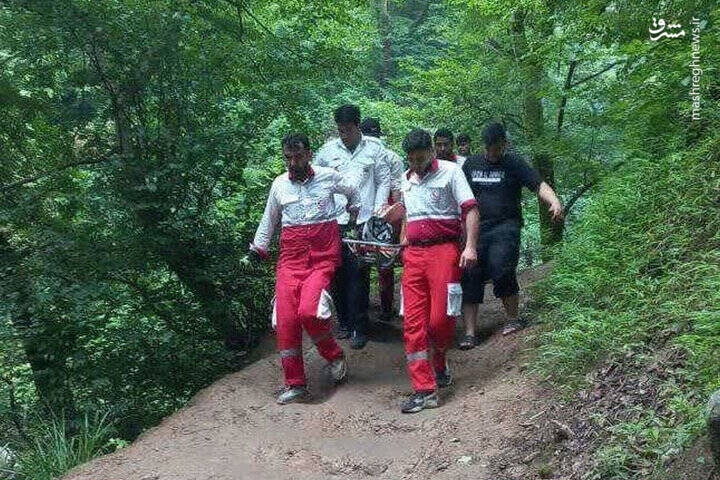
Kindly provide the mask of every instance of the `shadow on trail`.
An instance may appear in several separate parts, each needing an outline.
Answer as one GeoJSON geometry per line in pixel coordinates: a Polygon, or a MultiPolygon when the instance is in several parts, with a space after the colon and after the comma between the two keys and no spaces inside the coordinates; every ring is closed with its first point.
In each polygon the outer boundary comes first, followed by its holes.
{"type": "Polygon", "coordinates": [[[369,337],[371,342],[386,343],[403,343],[402,319],[396,319],[391,322],[380,321],[372,322],[369,331],[369,337]]]}

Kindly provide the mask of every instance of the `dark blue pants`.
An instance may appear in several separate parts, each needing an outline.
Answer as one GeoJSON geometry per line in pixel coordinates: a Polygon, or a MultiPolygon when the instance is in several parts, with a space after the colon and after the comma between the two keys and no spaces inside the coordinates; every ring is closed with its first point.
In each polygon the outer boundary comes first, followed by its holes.
{"type": "Polygon", "coordinates": [[[494,288],[494,295],[498,298],[505,298],[519,294],[519,288],[516,273],[519,257],[521,222],[515,218],[496,223],[481,225],[479,243],[477,247],[478,259],[478,265],[463,272],[462,280],[463,302],[473,304],[483,303],[484,297],[485,281],[492,280],[494,288]]]}
{"type": "MultiPolygon", "coordinates": [[[[369,306],[369,284],[370,272],[369,265],[362,263],[352,254],[347,246],[343,243],[342,250],[342,264],[336,273],[334,298],[339,322],[341,328],[350,331],[356,331],[367,334],[369,322],[368,310],[369,306]]],[[[349,231],[348,227],[340,227],[343,233],[349,231]]],[[[356,229],[362,232],[362,224],[356,229]]]]}

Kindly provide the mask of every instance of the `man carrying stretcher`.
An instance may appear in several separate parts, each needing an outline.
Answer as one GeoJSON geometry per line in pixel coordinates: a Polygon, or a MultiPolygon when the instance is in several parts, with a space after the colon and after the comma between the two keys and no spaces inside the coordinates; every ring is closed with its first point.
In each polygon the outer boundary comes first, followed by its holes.
{"type": "Polygon", "coordinates": [[[400,406],[403,413],[412,413],[439,406],[437,388],[448,387],[452,380],[446,360],[446,351],[452,343],[455,331],[455,322],[462,312],[461,270],[477,263],[476,243],[479,226],[479,214],[476,200],[461,169],[455,163],[436,159],[430,135],[422,129],[415,129],[406,136],[403,146],[410,167],[402,179],[402,203],[384,208],[383,217],[392,223],[405,214],[406,221],[402,243],[407,245],[403,253],[402,300],[404,339],[407,367],[415,393],[400,406]],[[464,247],[461,251],[462,221],[468,235],[464,247]]]}
{"type": "Polygon", "coordinates": [[[270,242],[278,223],[281,224],[280,253],[276,269],[276,283],[273,318],[284,375],[285,385],[276,399],[280,405],[309,399],[304,370],[302,348],[302,328],[308,333],[322,357],[329,362],[330,372],[335,382],[340,383],[346,378],[347,369],[344,354],[332,335],[330,325],[331,309],[330,284],[341,261],[341,242],[337,219],[341,207],[335,205],[334,194],[342,194],[348,199],[347,210],[359,209],[357,187],[349,184],[339,172],[329,168],[310,166],[312,153],[307,136],[303,134],[291,134],[282,139],[283,156],[288,170],[273,181],[263,216],[250,249],[252,257],[267,259],[270,242]]]}

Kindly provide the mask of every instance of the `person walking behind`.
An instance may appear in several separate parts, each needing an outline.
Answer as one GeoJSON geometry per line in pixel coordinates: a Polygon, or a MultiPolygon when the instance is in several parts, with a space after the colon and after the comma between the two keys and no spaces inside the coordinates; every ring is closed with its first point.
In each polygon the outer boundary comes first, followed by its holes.
{"type": "Polygon", "coordinates": [[[437,130],[433,138],[436,159],[443,160],[452,162],[457,164],[461,169],[467,157],[465,157],[454,153],[455,145],[453,132],[449,129],[444,127],[437,130]]]}
{"type": "Polygon", "coordinates": [[[472,155],[471,138],[466,134],[460,134],[457,138],[457,150],[459,155],[466,158],[472,155]]]}
{"type": "Polygon", "coordinates": [[[480,232],[478,250],[480,261],[476,267],[464,272],[462,285],[465,335],[459,344],[460,349],[469,349],[475,347],[475,324],[479,304],[483,302],[485,281],[493,281],[494,295],[502,300],[506,316],[506,322],[502,331],[504,336],[524,328],[524,323],[519,317],[519,289],[516,273],[519,255],[521,229],[523,224],[522,214],[521,191],[524,186],[537,194],[540,200],[548,204],[553,221],[561,221],[563,214],[561,203],[553,190],[530,165],[516,155],[507,151],[507,138],[504,126],[499,123],[493,123],[485,127],[482,134],[485,150],[483,154],[470,157],[463,166],[463,171],[480,206],[480,232]]]}
{"type": "MultiPolygon", "coordinates": [[[[393,267],[378,270],[378,277],[380,297],[381,316],[381,320],[387,322],[391,321],[394,315],[393,309],[395,284],[394,271],[393,267]]],[[[390,162],[390,195],[388,199],[388,205],[392,205],[398,201],[400,197],[400,188],[401,180],[404,168],[402,157],[391,150],[386,146],[388,153],[387,157],[390,162]]],[[[368,117],[363,120],[361,124],[361,130],[364,135],[380,139],[383,135],[379,119],[368,117]]],[[[393,226],[393,230],[399,235],[400,223],[396,222],[393,226]]]]}

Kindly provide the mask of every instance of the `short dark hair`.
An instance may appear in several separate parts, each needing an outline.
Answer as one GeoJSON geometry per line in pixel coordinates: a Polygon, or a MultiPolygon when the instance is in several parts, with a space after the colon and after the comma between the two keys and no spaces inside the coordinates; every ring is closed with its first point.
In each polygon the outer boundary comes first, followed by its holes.
{"type": "Polygon", "coordinates": [[[428,150],[432,148],[432,141],[429,133],[423,129],[417,127],[407,134],[402,144],[403,150],[407,153],[418,150],[428,150]]]}
{"type": "Polygon", "coordinates": [[[289,133],[282,138],[281,145],[282,147],[295,148],[299,147],[306,149],[310,149],[310,143],[308,138],[306,134],[302,133],[289,133]]]}
{"type": "Polygon", "coordinates": [[[366,135],[377,137],[379,138],[382,134],[381,126],[378,118],[368,117],[364,119],[360,125],[360,128],[363,134],[366,135]]]}
{"type": "Polygon", "coordinates": [[[471,139],[470,139],[469,135],[465,134],[459,134],[457,138],[457,144],[470,143],[471,143],[471,139]]]}
{"type": "Polygon", "coordinates": [[[505,127],[500,123],[496,122],[488,125],[483,129],[482,136],[485,146],[489,147],[507,139],[505,127]]]}
{"type": "Polygon", "coordinates": [[[442,137],[446,138],[451,142],[455,141],[454,140],[454,136],[452,132],[449,128],[443,127],[437,130],[434,135],[433,140],[433,141],[437,140],[438,137],[442,137]]]}
{"type": "Polygon", "coordinates": [[[347,104],[339,107],[334,111],[334,119],[336,124],[346,124],[351,123],[359,126],[361,117],[360,109],[357,105],[347,104]]]}

